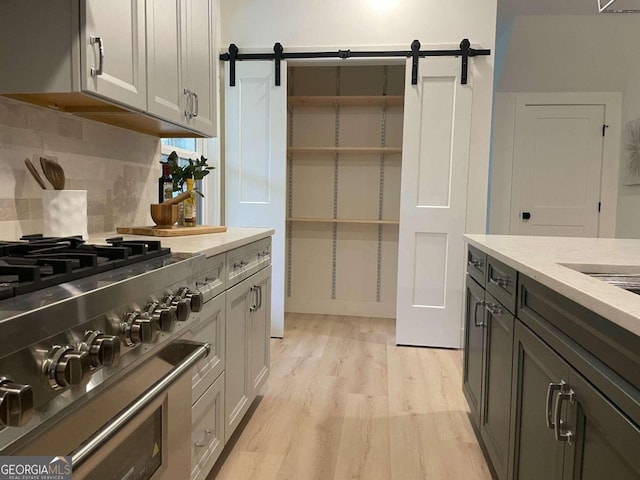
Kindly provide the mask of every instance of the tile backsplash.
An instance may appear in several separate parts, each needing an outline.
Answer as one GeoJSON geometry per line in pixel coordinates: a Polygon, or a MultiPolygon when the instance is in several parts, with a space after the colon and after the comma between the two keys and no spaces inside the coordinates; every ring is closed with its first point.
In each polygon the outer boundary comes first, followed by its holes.
{"type": "MultiPolygon", "coordinates": [[[[34,154],[57,158],[67,177],[66,189],[88,190],[88,232],[114,231],[116,226],[146,225],[150,223],[149,204],[157,202],[157,178],[159,174],[160,142],[158,138],[33,106],[0,97],[0,239],[16,239],[25,234],[42,232],[42,190],[28,172],[24,163],[25,158],[33,159],[34,154]]],[[[40,170],[39,162],[35,167],[40,170]]]]}

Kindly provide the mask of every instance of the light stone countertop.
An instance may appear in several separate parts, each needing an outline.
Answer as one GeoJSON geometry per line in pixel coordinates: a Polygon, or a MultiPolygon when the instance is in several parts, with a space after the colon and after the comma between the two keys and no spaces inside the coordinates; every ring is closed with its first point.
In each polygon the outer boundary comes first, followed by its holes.
{"type": "Polygon", "coordinates": [[[228,232],[188,236],[166,237],[145,236],[137,235],[125,235],[112,232],[90,234],[87,243],[104,244],[106,239],[114,237],[121,237],[126,240],[144,239],[161,241],[162,245],[171,248],[172,251],[178,253],[196,253],[200,252],[204,253],[207,257],[222,253],[270,236],[274,234],[274,229],[264,228],[256,228],[228,227],[228,232]]]}
{"type": "Polygon", "coordinates": [[[507,236],[503,235],[464,235],[467,242],[533,279],[606,318],[640,337],[640,296],[581,273],[582,270],[597,273],[617,272],[622,273],[640,273],[640,240],[622,239],[507,236]],[[571,265],[571,269],[563,264],[571,265]]]}

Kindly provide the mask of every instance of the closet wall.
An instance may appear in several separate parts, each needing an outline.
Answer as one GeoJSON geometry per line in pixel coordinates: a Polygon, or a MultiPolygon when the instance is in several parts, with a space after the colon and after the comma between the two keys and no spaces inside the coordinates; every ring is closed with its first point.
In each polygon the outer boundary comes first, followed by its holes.
{"type": "Polygon", "coordinates": [[[396,292],[404,79],[404,65],[388,66],[291,67],[289,71],[288,128],[287,217],[286,312],[296,312],[387,317],[396,317],[396,292]]]}

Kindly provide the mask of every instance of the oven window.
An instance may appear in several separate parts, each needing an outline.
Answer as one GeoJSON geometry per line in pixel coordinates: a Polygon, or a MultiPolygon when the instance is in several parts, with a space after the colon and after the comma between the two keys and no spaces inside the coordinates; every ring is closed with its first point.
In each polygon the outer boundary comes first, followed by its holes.
{"type": "Polygon", "coordinates": [[[88,478],[95,480],[149,480],[162,464],[162,407],[160,407],[143,423],[119,445],[93,470],[88,478]]]}

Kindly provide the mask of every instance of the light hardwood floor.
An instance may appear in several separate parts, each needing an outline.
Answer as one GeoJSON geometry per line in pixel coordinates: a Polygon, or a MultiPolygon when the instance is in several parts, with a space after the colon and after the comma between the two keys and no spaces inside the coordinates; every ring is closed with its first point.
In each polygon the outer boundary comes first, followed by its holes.
{"type": "Polygon", "coordinates": [[[263,398],[252,408],[207,480],[389,480],[491,480],[490,474],[468,418],[468,408],[461,389],[462,351],[394,346],[394,321],[386,319],[316,315],[287,314],[284,340],[272,340],[271,374],[263,398]]]}

